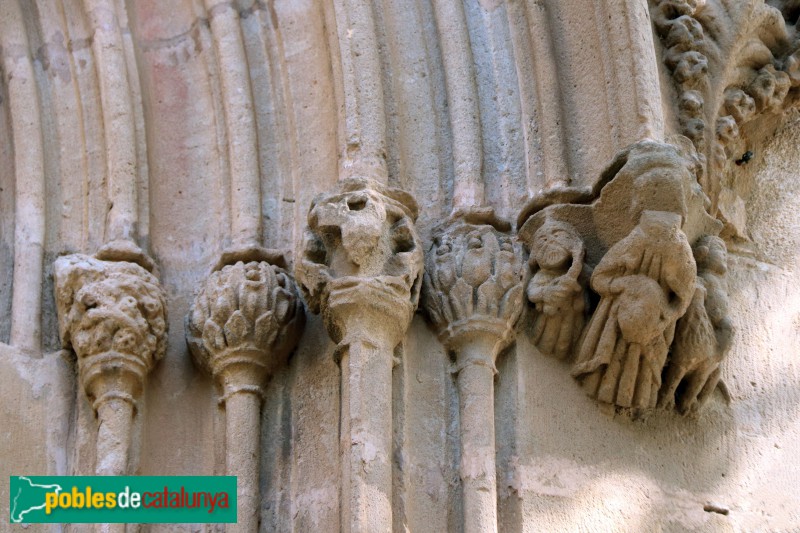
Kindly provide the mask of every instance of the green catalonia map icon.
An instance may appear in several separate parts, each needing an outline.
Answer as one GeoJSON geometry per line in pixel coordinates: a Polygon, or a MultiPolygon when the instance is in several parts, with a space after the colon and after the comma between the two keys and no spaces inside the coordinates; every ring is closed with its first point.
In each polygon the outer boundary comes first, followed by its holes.
{"type": "Polygon", "coordinates": [[[10,522],[15,523],[36,522],[35,516],[45,513],[46,499],[46,493],[61,493],[63,490],[61,486],[57,484],[40,484],[33,482],[30,478],[22,476],[10,476],[10,522]]]}

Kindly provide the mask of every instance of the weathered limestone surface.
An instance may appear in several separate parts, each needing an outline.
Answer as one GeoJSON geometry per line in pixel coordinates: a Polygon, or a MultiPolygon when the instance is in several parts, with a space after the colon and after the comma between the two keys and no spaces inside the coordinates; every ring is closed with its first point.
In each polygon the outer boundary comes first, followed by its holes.
{"type": "Polygon", "coordinates": [[[414,223],[417,216],[417,204],[409,195],[398,189],[386,187],[371,179],[350,177],[341,181],[336,192],[321,196],[313,202],[309,214],[309,225],[296,273],[311,310],[321,313],[326,329],[337,345],[335,355],[341,370],[340,454],[341,468],[341,531],[391,531],[393,526],[392,491],[392,372],[395,348],[403,339],[419,300],[423,254],[414,223]]]}
{"type": "MultiPolygon", "coordinates": [[[[0,0],[0,396],[0,474],[238,474],[240,478],[240,531],[790,531],[800,527],[800,386],[800,38],[796,0],[444,0],[430,1],[192,0],[0,0]]],[[[196,526],[143,525],[137,531],[194,531],[196,526]]]]}

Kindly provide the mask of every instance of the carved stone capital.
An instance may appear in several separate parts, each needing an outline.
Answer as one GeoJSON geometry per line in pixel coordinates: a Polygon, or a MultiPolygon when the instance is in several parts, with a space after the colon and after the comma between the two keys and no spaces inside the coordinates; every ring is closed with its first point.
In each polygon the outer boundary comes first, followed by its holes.
{"type": "Polygon", "coordinates": [[[146,376],[165,352],[167,323],[165,294],[156,277],[138,264],[125,261],[106,261],[83,255],[71,255],[57,259],[54,268],[55,288],[61,340],[65,348],[73,348],[78,358],[79,380],[89,398],[93,400],[96,408],[106,400],[115,398],[122,399],[134,405],[141,393],[146,376]]]}
{"type": "Polygon", "coordinates": [[[186,318],[186,338],[196,364],[215,377],[224,392],[224,398],[240,390],[246,390],[260,394],[265,379],[284,363],[297,342],[304,320],[301,302],[294,282],[286,271],[265,261],[238,261],[212,273],[205,281],[194,301],[186,318]]]}
{"type": "MultiPolygon", "coordinates": [[[[485,364],[494,368],[494,359],[499,352],[513,341],[513,327],[521,313],[523,289],[522,278],[524,261],[521,246],[511,234],[510,224],[496,218],[491,208],[475,208],[457,212],[434,230],[434,243],[427,257],[424,281],[423,304],[442,341],[450,350],[462,355],[464,345],[479,342],[488,346],[485,364]]],[[[472,361],[459,361],[459,367],[472,361]]]]}
{"type": "Polygon", "coordinates": [[[321,312],[327,329],[335,343],[346,343],[355,336],[368,334],[372,340],[391,348],[399,342],[408,326],[418,303],[423,263],[421,243],[414,227],[417,211],[416,203],[411,196],[400,190],[388,187],[366,178],[349,178],[339,182],[337,191],[316,198],[310,209],[302,254],[296,268],[296,276],[312,312],[321,312]]]}

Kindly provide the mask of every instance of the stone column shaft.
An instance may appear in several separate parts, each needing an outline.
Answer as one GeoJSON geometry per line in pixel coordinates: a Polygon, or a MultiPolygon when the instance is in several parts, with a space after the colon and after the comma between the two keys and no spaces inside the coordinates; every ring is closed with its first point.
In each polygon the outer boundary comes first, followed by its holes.
{"type": "Polygon", "coordinates": [[[484,533],[497,531],[497,515],[496,506],[497,498],[495,452],[494,379],[495,339],[484,338],[465,344],[457,355],[457,364],[464,362],[457,375],[459,402],[461,449],[460,475],[462,482],[464,498],[464,533],[484,533]]]}
{"type": "Polygon", "coordinates": [[[130,451],[130,438],[135,412],[135,408],[132,402],[126,399],[118,398],[112,398],[101,402],[96,408],[98,424],[96,464],[95,471],[96,475],[103,475],[118,476],[127,474],[130,451]]]}
{"type": "Polygon", "coordinates": [[[413,225],[417,215],[416,201],[404,191],[384,186],[376,180],[363,176],[340,180],[337,192],[318,197],[312,205],[302,256],[297,266],[297,276],[310,307],[315,312],[320,312],[331,338],[338,344],[336,352],[340,364],[342,385],[341,422],[341,531],[347,533],[388,532],[392,531],[392,383],[393,351],[403,338],[418,302],[423,260],[420,242],[413,225]]]}
{"type": "Polygon", "coordinates": [[[460,473],[463,490],[463,532],[468,533],[497,532],[497,502],[494,411],[494,389],[495,361],[498,354],[514,340],[513,327],[520,315],[522,307],[522,250],[510,234],[510,224],[497,218],[491,208],[456,209],[452,216],[434,229],[434,244],[427,258],[423,301],[428,315],[438,331],[441,341],[455,357],[459,403],[460,442],[461,450],[460,473]]]}
{"type": "Polygon", "coordinates": [[[392,383],[392,349],[359,340],[350,344],[342,350],[340,365],[342,369],[341,432],[341,452],[343,483],[343,515],[349,517],[341,529],[345,532],[390,531],[392,526],[392,399],[390,394],[392,383]]]}
{"type": "Polygon", "coordinates": [[[205,280],[186,317],[186,339],[196,364],[211,375],[217,383],[226,414],[226,474],[237,477],[237,523],[227,525],[226,531],[238,533],[254,533],[259,529],[260,507],[259,473],[262,399],[268,380],[286,361],[297,341],[304,322],[304,317],[294,282],[282,268],[265,260],[273,251],[253,247],[249,249],[235,249],[223,254],[219,267],[205,280]]]}
{"type": "Polygon", "coordinates": [[[225,401],[226,409],[226,475],[237,476],[237,523],[228,525],[225,530],[236,533],[257,532],[260,506],[259,475],[261,398],[259,394],[249,391],[237,391],[228,396],[225,401]]]}

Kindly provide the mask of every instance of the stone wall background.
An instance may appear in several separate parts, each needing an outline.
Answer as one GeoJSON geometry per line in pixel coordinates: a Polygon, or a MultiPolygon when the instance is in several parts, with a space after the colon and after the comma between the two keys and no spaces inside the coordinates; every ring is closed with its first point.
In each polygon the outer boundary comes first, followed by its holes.
{"type": "MultiPolygon", "coordinates": [[[[732,404],[717,395],[698,420],[662,413],[641,423],[607,415],[575,385],[565,364],[540,356],[529,340],[524,315],[517,344],[500,357],[496,409],[501,531],[642,530],[781,530],[799,526],[798,502],[800,307],[800,117],[795,111],[782,118],[776,115],[754,146],[755,158],[737,178],[750,185],[746,205],[752,245],[733,248],[729,259],[731,311],[738,337],[723,369],[732,404]],[[708,502],[731,509],[728,517],[702,511],[708,502]]],[[[118,19],[127,60],[135,136],[140,244],[154,256],[169,301],[169,353],[151,375],[136,431],[142,439],[134,461],[136,474],[208,474],[224,468],[224,419],[214,397],[212,381],[195,370],[185,344],[183,322],[193,295],[230,239],[230,162],[220,83],[221,68],[208,23],[216,10],[237,9],[253,100],[266,246],[297,249],[312,197],[333,187],[348,146],[344,47],[355,2],[244,1],[207,10],[198,0],[98,2],[94,10],[113,10],[118,19]]],[[[0,459],[3,474],[67,474],[93,471],[94,420],[90,405],[75,384],[74,355],[60,350],[50,268],[57,255],[94,252],[104,241],[108,209],[107,147],[87,4],[72,0],[0,1],[0,41],[4,75],[0,90],[0,337],[0,459]],[[34,153],[39,142],[45,199],[37,209],[45,221],[43,283],[28,296],[42,301],[40,350],[10,345],[17,189],[38,176],[23,155],[34,153]],[[35,88],[26,101],[12,98],[17,87],[35,88]],[[37,105],[40,123],[29,122],[37,105]]],[[[476,86],[486,201],[513,221],[527,197],[555,180],[591,185],[618,149],[644,137],[677,131],[670,86],[644,2],[499,2],[467,0],[461,31],[471,42],[475,76],[457,80],[476,86]]],[[[339,524],[338,463],[339,370],[333,359],[333,346],[319,318],[310,315],[298,350],[270,385],[262,423],[262,530],[335,530],[339,524]]],[[[386,159],[390,183],[412,192],[422,207],[418,228],[427,248],[432,225],[451,211],[456,177],[441,44],[432,3],[387,0],[373,5],[386,123],[386,159]]],[[[419,314],[401,346],[403,363],[394,370],[395,492],[393,504],[396,531],[457,531],[460,526],[455,388],[443,348],[419,314]]],[[[150,526],[147,531],[189,531],[192,527],[150,526]]],[[[7,508],[0,508],[0,529],[8,528],[7,508]]],[[[7,486],[0,483],[0,501],[7,501],[7,486]]]]}

